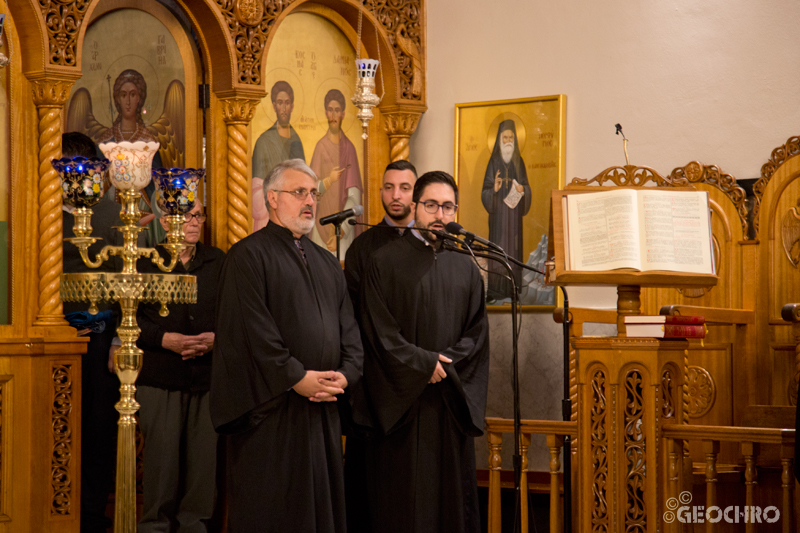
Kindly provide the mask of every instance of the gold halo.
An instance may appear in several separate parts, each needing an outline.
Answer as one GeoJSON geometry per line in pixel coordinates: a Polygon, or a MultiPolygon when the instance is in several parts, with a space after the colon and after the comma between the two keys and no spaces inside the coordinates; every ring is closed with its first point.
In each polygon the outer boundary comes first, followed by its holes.
{"type": "Polygon", "coordinates": [[[506,120],[510,119],[514,120],[516,128],[516,133],[519,152],[522,153],[526,142],[526,130],[523,120],[516,114],[512,112],[502,112],[496,116],[489,126],[488,131],[487,143],[490,153],[493,151],[496,138],[500,123],[506,120]]]}
{"type": "Polygon", "coordinates": [[[341,126],[341,130],[347,133],[356,121],[356,117],[358,110],[352,103],[350,98],[355,91],[354,87],[350,85],[340,78],[332,77],[320,83],[316,93],[313,105],[316,118],[321,127],[327,131],[328,127],[327,118],[323,106],[325,96],[329,90],[336,88],[343,93],[345,100],[345,116],[341,126]]]}
{"type": "Polygon", "coordinates": [[[274,84],[278,81],[286,81],[293,88],[294,98],[292,114],[296,117],[303,113],[305,103],[304,98],[303,85],[298,76],[288,69],[284,68],[275,68],[266,74],[264,80],[264,86],[267,92],[266,97],[262,99],[258,106],[257,110],[265,115],[268,123],[265,130],[272,126],[276,120],[276,115],[271,102],[271,91],[274,84]]]}
{"type": "MultiPolygon", "coordinates": [[[[111,90],[112,94],[117,79],[122,72],[129,69],[135,70],[142,75],[147,85],[147,95],[143,107],[143,118],[146,125],[152,124],[160,117],[163,107],[164,94],[161,89],[161,85],[157,71],[148,60],[138,55],[128,54],[119,57],[112,62],[105,73],[103,90],[96,95],[91,95],[98,100],[93,106],[93,113],[99,118],[101,123],[106,123],[110,127],[113,121],[109,109],[109,105],[114,106],[113,101],[109,102],[109,98],[114,96],[109,94],[108,85],[105,79],[109,74],[111,78],[111,90]]],[[[114,117],[117,113],[116,106],[114,108],[114,117]]]]}

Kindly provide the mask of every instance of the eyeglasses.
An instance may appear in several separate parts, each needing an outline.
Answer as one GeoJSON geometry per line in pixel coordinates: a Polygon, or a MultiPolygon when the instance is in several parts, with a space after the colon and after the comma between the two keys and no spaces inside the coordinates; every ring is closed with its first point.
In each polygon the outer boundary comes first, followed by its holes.
{"type": "Polygon", "coordinates": [[[194,213],[196,214],[189,213],[184,214],[184,223],[188,224],[192,222],[193,219],[197,220],[197,222],[201,224],[205,222],[207,217],[206,213],[194,213]]]}
{"type": "Polygon", "coordinates": [[[291,191],[285,190],[275,190],[275,192],[281,192],[288,193],[294,196],[297,200],[302,201],[306,200],[309,195],[311,196],[314,201],[318,200],[320,193],[316,189],[310,190],[303,188],[291,191]]]}
{"type": "Polygon", "coordinates": [[[454,215],[456,211],[458,206],[454,204],[450,203],[440,204],[432,200],[421,202],[424,207],[425,211],[430,214],[436,214],[441,207],[444,216],[450,216],[454,215]]]}

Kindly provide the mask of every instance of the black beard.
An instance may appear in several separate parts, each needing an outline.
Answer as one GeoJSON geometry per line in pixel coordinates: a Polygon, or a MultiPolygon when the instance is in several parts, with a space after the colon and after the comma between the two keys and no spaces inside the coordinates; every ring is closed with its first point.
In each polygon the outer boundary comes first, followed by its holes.
{"type": "Polygon", "coordinates": [[[382,201],[383,206],[386,214],[389,218],[396,222],[400,222],[406,218],[410,214],[411,210],[410,205],[405,207],[401,216],[397,217],[391,214],[388,207],[386,203],[382,201]]]}

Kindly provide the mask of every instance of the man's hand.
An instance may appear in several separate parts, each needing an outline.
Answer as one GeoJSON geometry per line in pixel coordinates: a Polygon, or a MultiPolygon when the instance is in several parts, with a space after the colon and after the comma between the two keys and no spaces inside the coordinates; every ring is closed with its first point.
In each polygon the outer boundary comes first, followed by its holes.
{"type": "MultiPolygon", "coordinates": [[[[334,376],[333,379],[319,379],[320,383],[333,387],[337,387],[343,390],[347,387],[348,383],[346,378],[341,372],[334,372],[334,376]]],[[[313,397],[308,398],[313,402],[332,401],[336,401],[336,398],[327,393],[322,392],[317,394],[313,397]]]]}
{"type": "Polygon", "coordinates": [[[494,192],[498,192],[502,186],[502,180],[500,177],[500,171],[499,169],[496,173],[494,181],[494,192]]]}
{"type": "Polygon", "coordinates": [[[323,184],[326,191],[335,183],[339,180],[341,176],[345,169],[337,167],[334,167],[326,178],[323,179],[323,184]]]}
{"type": "Polygon", "coordinates": [[[311,401],[336,401],[336,395],[344,393],[344,388],[338,385],[342,379],[346,387],[346,380],[340,373],[333,371],[325,371],[321,372],[308,370],[303,378],[296,384],[292,388],[299,394],[306,397],[311,401]],[[337,374],[342,377],[337,379],[337,374]]]}
{"type": "Polygon", "coordinates": [[[193,336],[184,335],[172,332],[164,333],[162,341],[162,347],[179,354],[185,359],[194,357],[205,354],[212,349],[214,340],[214,332],[208,332],[193,336]]]}
{"type": "Polygon", "coordinates": [[[439,357],[436,366],[432,375],[428,383],[434,384],[439,382],[447,377],[447,375],[441,363],[452,363],[451,359],[439,353],[439,357]]]}
{"type": "Polygon", "coordinates": [[[518,184],[516,185],[515,186],[516,190],[518,193],[522,193],[524,192],[524,188],[522,185],[518,184]]]}

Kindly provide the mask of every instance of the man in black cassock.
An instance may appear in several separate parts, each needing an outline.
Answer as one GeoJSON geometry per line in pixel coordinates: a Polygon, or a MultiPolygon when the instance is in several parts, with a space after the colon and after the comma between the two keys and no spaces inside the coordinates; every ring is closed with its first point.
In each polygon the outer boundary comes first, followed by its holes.
{"type": "MultiPolygon", "coordinates": [[[[350,296],[358,319],[361,281],[369,263],[376,251],[388,243],[401,239],[405,228],[414,225],[413,198],[413,189],[418,175],[414,165],[404,159],[390,163],[385,169],[381,191],[381,199],[385,213],[383,220],[374,227],[360,234],[352,243],[346,253],[344,271],[350,296]]],[[[366,483],[364,479],[364,438],[369,438],[370,430],[364,427],[355,427],[352,423],[352,414],[343,411],[343,430],[347,436],[345,467],[348,530],[357,532],[367,530],[366,491],[366,483]]],[[[362,383],[360,382],[349,390],[349,394],[359,398],[363,391],[358,390],[362,383]]]]}
{"type": "Polygon", "coordinates": [[[306,237],[315,225],[317,177],[302,160],[287,160],[274,167],[265,183],[270,220],[267,226],[235,244],[229,251],[223,269],[217,307],[218,316],[211,385],[211,417],[217,432],[227,435],[228,532],[346,532],[341,432],[336,397],[360,378],[363,355],[360,338],[341,267],[334,257],[306,237]]]}
{"type": "MultiPolygon", "coordinates": [[[[499,127],[495,144],[486,171],[482,188],[482,202],[489,215],[489,240],[501,246],[509,256],[521,261],[523,252],[523,237],[522,220],[531,208],[531,191],[524,162],[521,157],[517,139],[515,122],[509,119],[502,122],[499,127]],[[523,195],[512,209],[505,201],[512,189],[523,195]]],[[[487,296],[490,301],[501,300],[511,297],[512,292],[506,269],[494,261],[490,261],[487,296]]],[[[520,267],[513,265],[517,287],[522,287],[522,272],[520,267]]]]}
{"type": "MultiPolygon", "coordinates": [[[[355,398],[354,417],[358,424],[373,424],[376,434],[365,441],[365,474],[370,532],[477,532],[480,528],[477,493],[474,438],[483,434],[489,360],[488,326],[482,277],[469,257],[443,249],[435,234],[414,229],[376,252],[362,283],[361,298],[363,333],[367,341],[364,363],[363,398],[355,398]]],[[[420,177],[414,187],[415,226],[421,228],[441,230],[454,219],[457,206],[457,185],[445,172],[429,172],[420,177]]]]}

